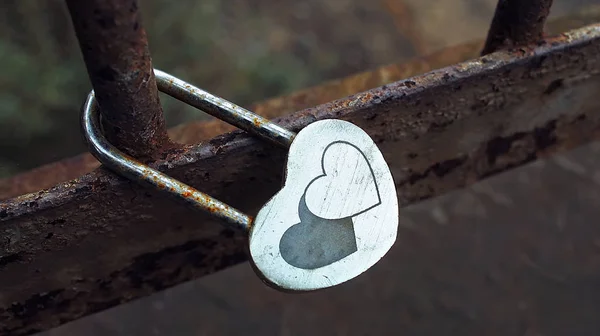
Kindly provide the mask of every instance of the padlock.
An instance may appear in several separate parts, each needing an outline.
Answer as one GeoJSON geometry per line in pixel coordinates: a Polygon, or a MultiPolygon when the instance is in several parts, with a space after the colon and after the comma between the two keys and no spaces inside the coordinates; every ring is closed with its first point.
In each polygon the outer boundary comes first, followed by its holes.
{"type": "Polygon", "coordinates": [[[165,191],[192,205],[248,232],[250,260],[257,274],[270,286],[285,291],[310,291],[335,286],[362,274],[380,260],[390,249],[396,240],[399,217],[398,202],[394,180],[382,154],[372,139],[361,128],[347,121],[332,119],[314,121],[296,134],[237,105],[204,91],[155,68],[155,74],[159,90],[185,103],[204,111],[245,131],[275,144],[289,148],[282,189],[265,204],[254,218],[152,168],[121,152],[107,141],[101,132],[100,116],[93,91],[89,94],[82,111],[82,129],[91,152],[100,162],[113,171],[139,183],[165,191]]]}

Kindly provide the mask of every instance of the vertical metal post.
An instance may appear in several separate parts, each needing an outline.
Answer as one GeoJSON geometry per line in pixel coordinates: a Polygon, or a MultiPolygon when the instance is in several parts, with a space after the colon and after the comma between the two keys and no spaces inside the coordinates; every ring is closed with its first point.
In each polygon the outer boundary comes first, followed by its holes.
{"type": "Polygon", "coordinates": [[[540,41],[543,37],[544,24],[550,12],[553,0],[499,0],[496,9],[482,54],[485,55],[501,49],[530,44],[540,41]]]}
{"type": "Polygon", "coordinates": [[[88,72],[102,115],[105,134],[111,143],[128,154],[139,159],[151,159],[166,146],[171,144],[167,134],[163,113],[160,103],[145,31],[142,26],[137,1],[109,0],[66,0],[67,4],[88,72]]]}

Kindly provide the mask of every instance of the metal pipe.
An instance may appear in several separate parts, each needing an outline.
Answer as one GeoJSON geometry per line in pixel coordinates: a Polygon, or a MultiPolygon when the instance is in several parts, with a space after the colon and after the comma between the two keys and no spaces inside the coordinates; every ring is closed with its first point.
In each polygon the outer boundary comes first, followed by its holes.
{"type": "Polygon", "coordinates": [[[141,24],[137,1],[101,0],[66,0],[74,27],[93,88],[96,94],[103,118],[102,122],[108,139],[113,144],[128,154],[141,159],[152,159],[164,148],[172,144],[168,137],[162,109],[160,103],[145,31],[141,24]]]}
{"type": "Polygon", "coordinates": [[[483,51],[481,55],[486,55],[499,50],[517,46],[527,45],[538,42],[543,39],[544,24],[549,14],[553,0],[499,0],[495,12],[483,51]]]}

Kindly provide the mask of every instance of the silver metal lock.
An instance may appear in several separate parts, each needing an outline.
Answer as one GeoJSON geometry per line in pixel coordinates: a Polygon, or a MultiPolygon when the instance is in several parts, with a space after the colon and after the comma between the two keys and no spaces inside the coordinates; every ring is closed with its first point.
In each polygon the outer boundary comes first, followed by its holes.
{"type": "Polygon", "coordinates": [[[395,185],[389,168],[377,146],[363,130],[349,122],[329,119],[314,122],[295,134],[243,108],[195,87],[160,70],[154,70],[159,90],[252,134],[281,146],[289,147],[283,188],[263,206],[253,220],[247,215],[189,186],[143,164],[126,155],[110,144],[101,132],[99,114],[93,90],[89,95],[82,111],[82,129],[92,153],[99,161],[113,171],[139,183],[160,188],[186,202],[248,232],[250,257],[256,271],[270,286],[287,291],[310,291],[338,285],[360,275],[381,259],[389,250],[396,240],[399,212],[395,185]]]}

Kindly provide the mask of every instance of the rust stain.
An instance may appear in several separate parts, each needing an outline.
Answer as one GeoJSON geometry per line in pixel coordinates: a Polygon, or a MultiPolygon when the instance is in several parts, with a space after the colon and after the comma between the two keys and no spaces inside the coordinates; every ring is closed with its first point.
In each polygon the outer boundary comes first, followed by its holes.
{"type": "MultiPolygon", "coordinates": [[[[252,120],[253,125],[258,128],[262,127],[264,124],[264,119],[257,117],[253,117],[252,120]]],[[[268,123],[268,120],[267,121],[268,123]]]]}

